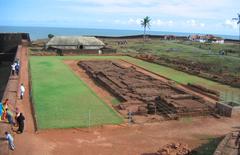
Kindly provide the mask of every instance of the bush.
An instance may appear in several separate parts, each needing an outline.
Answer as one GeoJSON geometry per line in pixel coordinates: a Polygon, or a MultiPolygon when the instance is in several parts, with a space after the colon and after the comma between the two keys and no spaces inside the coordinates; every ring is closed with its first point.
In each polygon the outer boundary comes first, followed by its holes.
{"type": "Polygon", "coordinates": [[[54,37],[54,35],[52,34],[48,34],[48,38],[50,39],[54,37]]]}

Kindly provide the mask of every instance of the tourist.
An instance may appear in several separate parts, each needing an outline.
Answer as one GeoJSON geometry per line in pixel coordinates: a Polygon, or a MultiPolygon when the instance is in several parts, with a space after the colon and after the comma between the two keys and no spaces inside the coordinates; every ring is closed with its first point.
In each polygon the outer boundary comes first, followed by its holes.
{"type": "Polygon", "coordinates": [[[0,102],[0,119],[1,121],[1,117],[4,111],[4,107],[1,101],[0,102]]]}
{"type": "Polygon", "coordinates": [[[20,59],[18,58],[14,61],[19,65],[20,63],[20,59]]]}
{"type": "Polygon", "coordinates": [[[15,74],[15,63],[11,65],[12,72],[12,76],[16,75],[15,74]]]}
{"type": "Polygon", "coordinates": [[[15,114],[16,112],[15,120],[16,124],[15,122],[15,126],[18,126],[17,118],[21,115],[20,114],[19,108],[16,107],[15,114]]]}
{"type": "Polygon", "coordinates": [[[24,94],[25,90],[25,87],[23,86],[23,82],[20,87],[20,99],[23,99],[24,94]]]}
{"type": "Polygon", "coordinates": [[[7,132],[5,132],[6,138],[6,139],[8,142],[9,147],[12,151],[13,150],[15,149],[14,140],[11,134],[7,132]]]}
{"type": "Polygon", "coordinates": [[[17,132],[19,133],[23,133],[24,127],[24,122],[25,118],[21,112],[19,115],[17,115],[16,121],[17,119],[18,128],[17,132]]]}
{"type": "Polygon", "coordinates": [[[20,65],[17,63],[16,62],[15,69],[16,74],[18,77],[19,73],[20,65]]]}
{"type": "Polygon", "coordinates": [[[3,110],[1,117],[1,120],[4,121],[6,120],[7,116],[7,112],[4,107],[3,110]]]}
{"type": "Polygon", "coordinates": [[[6,101],[3,102],[3,106],[5,110],[6,109],[8,108],[8,103],[9,99],[8,98],[4,100],[6,101]]]}
{"type": "Polygon", "coordinates": [[[12,128],[12,125],[13,127],[15,123],[13,121],[12,114],[8,111],[10,110],[6,109],[6,117],[8,121],[12,128]]]}

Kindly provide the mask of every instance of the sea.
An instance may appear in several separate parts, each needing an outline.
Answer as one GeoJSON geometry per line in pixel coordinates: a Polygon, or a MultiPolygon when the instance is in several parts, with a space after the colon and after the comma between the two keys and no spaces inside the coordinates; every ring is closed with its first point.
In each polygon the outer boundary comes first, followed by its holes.
{"type": "MultiPolygon", "coordinates": [[[[76,36],[80,35],[89,36],[116,36],[114,37],[121,36],[139,35],[143,34],[143,30],[125,30],[107,29],[103,29],[83,28],[67,28],[47,27],[29,27],[9,26],[0,26],[0,33],[13,32],[20,32],[29,33],[30,35],[31,40],[43,39],[48,37],[48,34],[58,35],[71,36],[76,36]]],[[[196,33],[176,32],[154,31],[147,31],[147,34],[154,35],[169,35],[184,36],[188,36],[194,34],[199,34],[201,33],[196,33]]],[[[238,36],[225,35],[217,34],[213,34],[220,37],[221,37],[225,39],[233,39],[237,40],[238,36]]]]}

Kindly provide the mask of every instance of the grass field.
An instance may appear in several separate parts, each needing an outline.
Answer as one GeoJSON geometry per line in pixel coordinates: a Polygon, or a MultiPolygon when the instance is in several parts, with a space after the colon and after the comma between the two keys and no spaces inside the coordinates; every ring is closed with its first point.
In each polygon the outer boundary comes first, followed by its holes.
{"type": "MultiPolygon", "coordinates": [[[[98,98],[96,94],[89,89],[84,82],[71,71],[63,62],[63,60],[110,59],[123,59],[153,72],[164,76],[182,84],[191,83],[196,83],[207,87],[213,89],[221,91],[222,98],[226,100],[234,100],[240,102],[240,89],[234,88],[224,85],[202,78],[195,76],[166,67],[125,56],[66,56],[62,57],[58,56],[41,56],[43,57],[32,56],[30,59],[32,76],[33,90],[33,94],[36,111],[38,126],[40,128],[55,128],[78,127],[85,127],[89,125],[89,113],[90,115],[90,125],[109,124],[117,124],[122,122],[122,119],[99,98],[98,98]]],[[[114,104],[118,104],[114,100],[114,104]]]]}
{"type": "Polygon", "coordinates": [[[42,129],[51,128],[61,128],[80,127],[84,127],[97,125],[104,124],[118,124],[122,122],[122,118],[99,98],[96,94],[89,89],[84,82],[79,79],[58,57],[53,57],[49,58],[45,57],[31,57],[30,61],[31,65],[32,82],[33,96],[35,106],[37,122],[38,128],[42,129]]]}

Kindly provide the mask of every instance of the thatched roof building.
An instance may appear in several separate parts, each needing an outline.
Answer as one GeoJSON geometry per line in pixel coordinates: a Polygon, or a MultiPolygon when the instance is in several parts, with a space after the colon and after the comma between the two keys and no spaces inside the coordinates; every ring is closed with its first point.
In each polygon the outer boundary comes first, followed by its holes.
{"type": "Polygon", "coordinates": [[[49,40],[46,45],[46,48],[54,48],[64,50],[78,50],[76,49],[97,50],[103,48],[105,44],[100,40],[94,37],[75,36],[74,36],[55,36],[49,40]]]}

